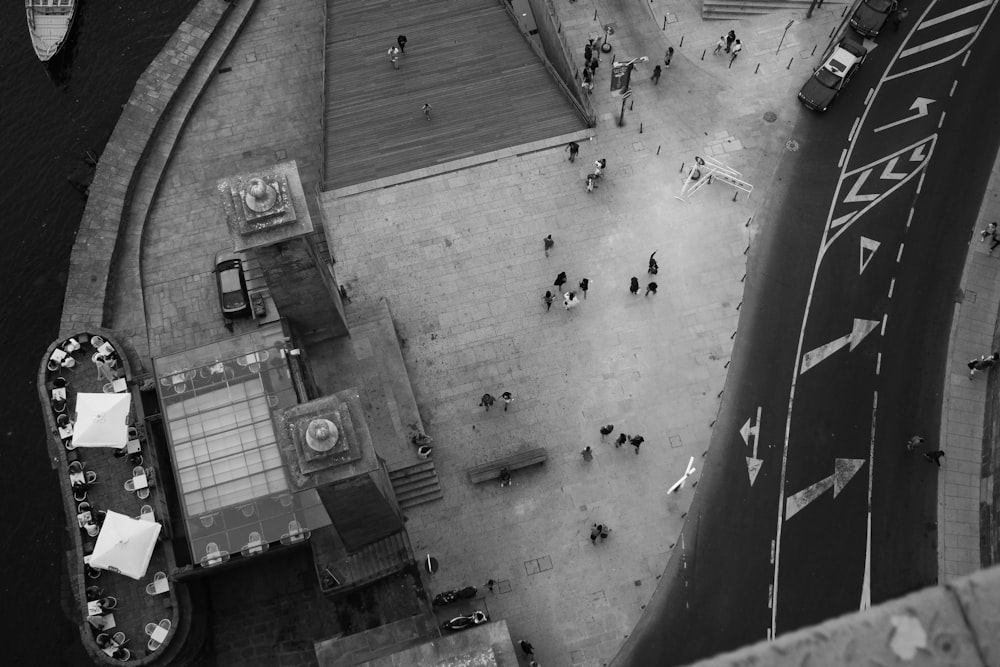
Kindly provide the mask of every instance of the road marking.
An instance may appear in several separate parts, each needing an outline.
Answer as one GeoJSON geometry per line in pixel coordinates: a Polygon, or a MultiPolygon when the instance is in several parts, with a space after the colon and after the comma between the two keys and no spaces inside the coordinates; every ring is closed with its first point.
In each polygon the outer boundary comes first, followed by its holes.
{"type": "Polygon", "coordinates": [[[867,335],[877,327],[879,323],[877,320],[866,320],[854,318],[851,332],[822,345],[804,354],[802,360],[800,373],[804,373],[848,345],[849,351],[853,351],[867,335]]]}
{"type": "Polygon", "coordinates": [[[833,494],[835,499],[843,489],[866,462],[864,459],[843,459],[837,458],[835,462],[835,470],[832,474],[796,493],[786,498],[786,520],[790,519],[828,490],[833,487],[833,494]]]}
{"type": "Polygon", "coordinates": [[[942,129],[941,128],[944,122],[946,114],[946,112],[942,111],[939,121],[938,125],[938,129],[942,129]]]}
{"type": "Polygon", "coordinates": [[[884,180],[901,180],[908,175],[906,172],[899,173],[893,171],[899,159],[898,157],[892,157],[886,164],[881,174],[880,178],[884,180]]]}
{"type": "Polygon", "coordinates": [[[876,370],[875,372],[876,376],[880,375],[880,370],[882,355],[880,351],[878,354],[877,352],[877,359],[876,370]]]}
{"type": "Polygon", "coordinates": [[[936,25],[988,6],[992,4],[993,0],[981,0],[981,1],[964,7],[923,22],[918,25],[917,30],[919,30],[936,25]]]}
{"type": "Polygon", "coordinates": [[[878,198],[878,194],[859,195],[859,192],[870,174],[872,173],[872,169],[868,169],[860,173],[860,174],[844,199],[844,203],[852,203],[873,201],[878,198]]]}
{"type": "Polygon", "coordinates": [[[867,94],[865,99],[864,104],[867,105],[873,96],[875,92],[874,88],[870,88],[868,94],[867,94]]]}
{"type": "Polygon", "coordinates": [[[899,263],[901,259],[903,253],[903,249],[905,244],[900,244],[897,255],[896,262],[899,263]]]}
{"type": "Polygon", "coordinates": [[[970,27],[950,34],[945,36],[905,50],[900,53],[900,58],[904,58],[936,47],[941,45],[976,33],[978,27],[970,27]]]}
{"type": "Polygon", "coordinates": [[[847,155],[847,150],[846,148],[842,150],[839,161],[838,162],[838,167],[842,167],[847,155]]]}
{"type": "Polygon", "coordinates": [[[909,212],[906,224],[907,231],[910,227],[914,213],[914,209],[912,207],[909,211],[909,212]]]}
{"type": "Polygon", "coordinates": [[[916,113],[902,119],[874,129],[873,132],[876,133],[925,116],[928,114],[928,106],[936,101],[935,100],[917,96],[909,108],[910,111],[916,111],[916,113]]]}
{"type": "Polygon", "coordinates": [[[869,263],[874,255],[875,251],[879,248],[880,242],[861,236],[860,239],[860,263],[859,274],[863,273],[869,263]]]}
{"type": "Polygon", "coordinates": [[[848,136],[848,140],[850,143],[853,139],[856,131],[860,122],[860,117],[856,117],[852,126],[852,128],[848,136]]]}
{"type": "Polygon", "coordinates": [[[750,485],[752,487],[758,474],[763,461],[757,457],[759,441],[759,430],[761,422],[761,413],[762,407],[758,405],[755,422],[753,417],[748,418],[746,422],[740,430],[740,434],[743,439],[746,446],[750,446],[750,438],[753,438],[753,448],[751,457],[745,457],[747,465],[750,485]],[[755,423],[751,427],[751,420],[755,423]]]}
{"type": "Polygon", "coordinates": [[[890,284],[888,294],[888,298],[891,299],[893,295],[895,280],[895,278],[892,278],[890,284]]]}
{"type": "Polygon", "coordinates": [[[871,602],[871,526],[874,451],[877,419],[878,392],[873,390],[872,415],[870,433],[868,481],[868,489],[866,531],[865,564],[863,579],[861,599],[858,607],[862,610],[870,608],[871,602]]]}
{"type": "Polygon", "coordinates": [[[951,89],[949,93],[949,97],[953,96],[957,87],[958,81],[954,79],[951,89]]]}
{"type": "Polygon", "coordinates": [[[841,216],[831,221],[831,229],[835,229],[840,226],[847,223],[855,216],[854,212],[841,216]]]}
{"type": "Polygon", "coordinates": [[[916,190],[916,194],[920,194],[922,189],[922,185],[924,181],[925,175],[926,177],[926,172],[922,172],[920,177],[918,181],[918,184],[916,190]]]}
{"type": "Polygon", "coordinates": [[[967,50],[963,58],[961,65],[964,68],[968,59],[972,52],[967,50]]]}
{"type": "Polygon", "coordinates": [[[880,334],[880,336],[884,337],[887,324],[887,313],[883,315],[882,324],[880,334]]]}

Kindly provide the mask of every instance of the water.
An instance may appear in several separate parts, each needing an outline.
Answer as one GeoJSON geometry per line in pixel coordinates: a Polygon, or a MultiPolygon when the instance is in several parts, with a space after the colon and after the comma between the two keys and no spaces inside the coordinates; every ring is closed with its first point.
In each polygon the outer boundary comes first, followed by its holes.
{"type": "Polygon", "coordinates": [[[56,474],[48,463],[35,381],[40,356],[58,333],[69,256],[85,203],[80,194],[67,182],[67,176],[86,169],[81,157],[89,150],[99,155],[136,80],[198,0],[177,0],[167,3],[143,3],[136,1],[80,1],[73,31],[54,68],[46,68],[35,57],[27,30],[23,5],[19,0],[0,3],[0,216],[3,238],[0,242],[0,378],[5,382],[0,394],[0,505],[6,518],[0,530],[0,598],[4,605],[4,623],[0,624],[0,645],[6,664],[60,665],[92,664],[82,650],[76,625],[67,619],[63,610],[66,581],[64,574],[65,523],[56,474]]]}

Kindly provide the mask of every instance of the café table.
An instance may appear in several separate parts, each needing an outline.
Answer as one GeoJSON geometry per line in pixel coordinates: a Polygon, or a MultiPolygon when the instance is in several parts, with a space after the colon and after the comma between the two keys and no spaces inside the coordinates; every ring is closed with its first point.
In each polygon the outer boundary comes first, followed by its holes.
{"type": "Polygon", "coordinates": [[[165,640],[168,634],[168,630],[161,625],[157,625],[156,627],[150,635],[150,638],[159,644],[162,644],[165,640]]]}
{"type": "Polygon", "coordinates": [[[109,342],[105,342],[97,348],[102,356],[109,357],[117,353],[115,349],[109,342]]]}
{"type": "Polygon", "coordinates": [[[53,388],[51,394],[53,401],[66,401],[66,387],[53,388]]]}
{"type": "Polygon", "coordinates": [[[155,578],[151,584],[153,593],[158,595],[165,593],[169,591],[169,578],[165,577],[155,578]]]}
{"type": "Polygon", "coordinates": [[[139,439],[132,439],[127,442],[126,449],[126,454],[132,454],[141,453],[141,443],[139,439]]]}
{"type": "Polygon", "coordinates": [[[138,490],[148,488],[148,480],[145,471],[133,477],[133,482],[135,490],[138,491],[138,490]]]}
{"type": "Polygon", "coordinates": [[[71,438],[73,434],[73,424],[71,423],[63,427],[59,427],[59,434],[61,439],[71,438]]]}
{"type": "Polygon", "coordinates": [[[88,601],[88,615],[93,616],[98,616],[102,615],[104,611],[102,607],[98,601],[88,601]]]}
{"type": "Polygon", "coordinates": [[[71,485],[86,484],[85,476],[83,472],[83,471],[70,473],[69,478],[71,485]]]}
{"type": "Polygon", "coordinates": [[[92,514],[90,510],[78,513],[78,519],[79,527],[83,529],[86,524],[92,523],[92,514]]]}
{"type": "Polygon", "coordinates": [[[125,378],[118,378],[112,381],[112,388],[115,393],[124,393],[127,389],[127,382],[125,378]]]}

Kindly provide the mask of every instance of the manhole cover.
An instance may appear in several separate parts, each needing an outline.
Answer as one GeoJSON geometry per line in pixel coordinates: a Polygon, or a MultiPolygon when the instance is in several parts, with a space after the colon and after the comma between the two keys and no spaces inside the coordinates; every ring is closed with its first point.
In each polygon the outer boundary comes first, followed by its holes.
{"type": "Polygon", "coordinates": [[[793,152],[797,151],[799,148],[799,143],[792,139],[791,139],[786,142],[785,146],[786,150],[793,152]]]}
{"type": "Polygon", "coordinates": [[[763,117],[766,122],[771,123],[775,122],[777,118],[777,114],[772,111],[765,112],[763,117]]]}

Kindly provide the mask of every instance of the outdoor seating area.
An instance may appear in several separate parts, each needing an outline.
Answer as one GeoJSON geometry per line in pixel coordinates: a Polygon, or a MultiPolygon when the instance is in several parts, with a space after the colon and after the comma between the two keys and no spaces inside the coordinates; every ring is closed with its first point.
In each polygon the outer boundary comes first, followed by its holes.
{"type": "MultiPolygon", "coordinates": [[[[65,339],[53,349],[45,363],[45,396],[49,398],[57,441],[64,455],[63,484],[76,516],[68,517],[80,534],[75,541],[82,561],[83,620],[93,632],[94,648],[116,661],[141,659],[151,651],[152,643],[134,645],[149,618],[171,617],[176,607],[171,599],[167,555],[161,539],[169,531],[165,498],[159,497],[155,461],[127,375],[128,364],[116,346],[104,336],[80,334],[65,339]]],[[[167,633],[158,630],[156,648],[163,644],[167,633]]]]}

